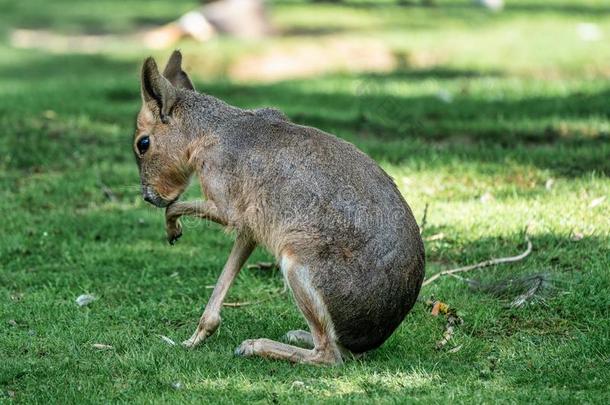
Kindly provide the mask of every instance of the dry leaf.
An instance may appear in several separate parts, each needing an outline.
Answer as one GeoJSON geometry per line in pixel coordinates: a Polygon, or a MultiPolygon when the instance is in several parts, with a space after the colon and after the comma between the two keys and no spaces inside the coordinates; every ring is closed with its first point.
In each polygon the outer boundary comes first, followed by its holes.
{"type": "Polygon", "coordinates": [[[173,340],[168,337],[167,337],[163,335],[159,335],[160,338],[166,343],[172,346],[175,346],[176,344],[173,340]]]}
{"type": "Polygon", "coordinates": [[[436,348],[439,349],[443,348],[452,338],[455,330],[455,327],[461,325],[463,322],[463,320],[453,312],[447,312],[447,321],[445,326],[445,330],[442,339],[436,343],[436,348]]]}
{"type": "Polygon", "coordinates": [[[431,311],[431,315],[436,316],[440,315],[438,313],[447,314],[449,309],[448,305],[440,301],[435,301],[433,305],[433,307],[431,311]]]}
{"type": "Polygon", "coordinates": [[[438,316],[440,309],[440,305],[442,304],[438,301],[436,301],[433,306],[432,310],[431,311],[431,315],[436,316],[438,316]]]}
{"type": "Polygon", "coordinates": [[[441,313],[445,315],[447,320],[444,331],[442,339],[436,343],[436,349],[439,350],[445,346],[449,342],[453,336],[455,327],[463,324],[463,321],[455,309],[450,307],[446,304],[442,302],[438,301],[426,300],[425,302],[427,306],[432,306],[432,310],[431,314],[435,316],[441,313]]]}

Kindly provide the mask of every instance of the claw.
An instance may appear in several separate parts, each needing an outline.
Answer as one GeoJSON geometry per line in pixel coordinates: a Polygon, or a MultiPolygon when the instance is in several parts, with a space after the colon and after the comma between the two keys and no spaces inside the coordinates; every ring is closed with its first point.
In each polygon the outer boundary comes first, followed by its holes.
{"type": "Polygon", "coordinates": [[[253,354],[254,350],[253,348],[254,340],[250,339],[246,340],[239,345],[234,351],[234,355],[236,356],[245,357],[251,356],[253,354]]]}
{"type": "Polygon", "coordinates": [[[173,235],[169,237],[168,238],[168,243],[173,246],[177,240],[178,241],[181,238],[182,234],[182,232],[181,232],[177,235],[173,235]]]}
{"type": "Polygon", "coordinates": [[[245,351],[241,346],[238,346],[234,351],[234,355],[237,356],[243,356],[245,351]]]}

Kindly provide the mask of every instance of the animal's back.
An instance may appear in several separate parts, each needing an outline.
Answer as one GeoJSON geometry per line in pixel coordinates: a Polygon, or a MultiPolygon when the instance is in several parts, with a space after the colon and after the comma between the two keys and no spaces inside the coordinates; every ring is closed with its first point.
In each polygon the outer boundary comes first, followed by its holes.
{"type": "Polygon", "coordinates": [[[313,286],[320,294],[331,316],[339,342],[352,352],[363,352],[378,347],[396,328],[413,305],[419,291],[424,269],[424,249],[415,219],[391,178],[370,158],[349,143],[314,128],[300,126],[281,119],[257,118],[249,125],[252,131],[247,149],[252,156],[245,169],[265,200],[257,202],[256,211],[264,212],[265,222],[274,224],[274,228],[260,235],[266,245],[278,255],[287,249],[308,268],[313,286]]]}

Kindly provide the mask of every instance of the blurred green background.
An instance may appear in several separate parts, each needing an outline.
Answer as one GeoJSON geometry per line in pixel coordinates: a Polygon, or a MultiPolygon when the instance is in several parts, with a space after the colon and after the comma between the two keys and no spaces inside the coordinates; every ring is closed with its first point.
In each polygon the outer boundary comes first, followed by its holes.
{"type": "MultiPolygon", "coordinates": [[[[507,0],[505,10],[493,13],[466,0],[438,0],[432,8],[415,1],[274,1],[267,3],[276,34],[257,40],[219,36],[202,43],[187,38],[170,47],[151,50],[143,45],[142,35],[200,6],[195,0],[0,1],[0,386],[0,400],[29,403],[188,402],[415,402],[573,402],[608,403],[610,371],[610,237],[610,128],[608,102],[610,93],[610,3],[599,0],[507,0]],[[523,251],[523,230],[527,224],[535,251],[522,263],[472,272],[467,276],[488,281],[545,272],[554,286],[523,308],[506,308],[507,301],[473,290],[453,279],[442,279],[422,290],[422,298],[436,297],[458,310],[464,321],[444,349],[434,349],[446,322],[419,303],[398,330],[379,350],[339,368],[313,368],[257,359],[232,358],[233,348],[246,338],[279,338],[287,331],[305,326],[276,272],[244,270],[229,295],[229,301],[260,301],[257,305],[224,309],[220,332],[193,352],[163,342],[161,334],[180,342],[191,334],[230,248],[232,239],[216,226],[191,220],[185,223],[184,237],[171,249],[164,241],[163,213],[142,201],[132,147],[135,115],[140,106],[139,71],[142,59],[151,54],[163,65],[174,47],[180,48],[197,89],[244,108],[276,106],[296,122],[317,127],[351,141],[379,162],[393,177],[420,221],[428,204],[424,235],[428,260],[427,273],[523,251]],[[74,298],[88,292],[98,299],[80,309],[74,298]],[[92,344],[110,345],[113,349],[97,350],[92,344]]],[[[249,261],[274,260],[261,249],[249,261]]],[[[194,185],[185,198],[197,198],[200,190],[194,185]]]]}

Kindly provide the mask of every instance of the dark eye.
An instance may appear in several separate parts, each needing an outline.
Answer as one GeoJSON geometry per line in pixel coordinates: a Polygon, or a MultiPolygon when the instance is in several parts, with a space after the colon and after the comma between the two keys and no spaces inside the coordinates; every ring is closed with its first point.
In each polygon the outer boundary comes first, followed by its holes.
{"type": "Polygon", "coordinates": [[[137,148],[141,156],[142,155],[148,150],[148,149],[150,145],[150,140],[148,136],[143,136],[138,140],[137,144],[137,148]]]}

